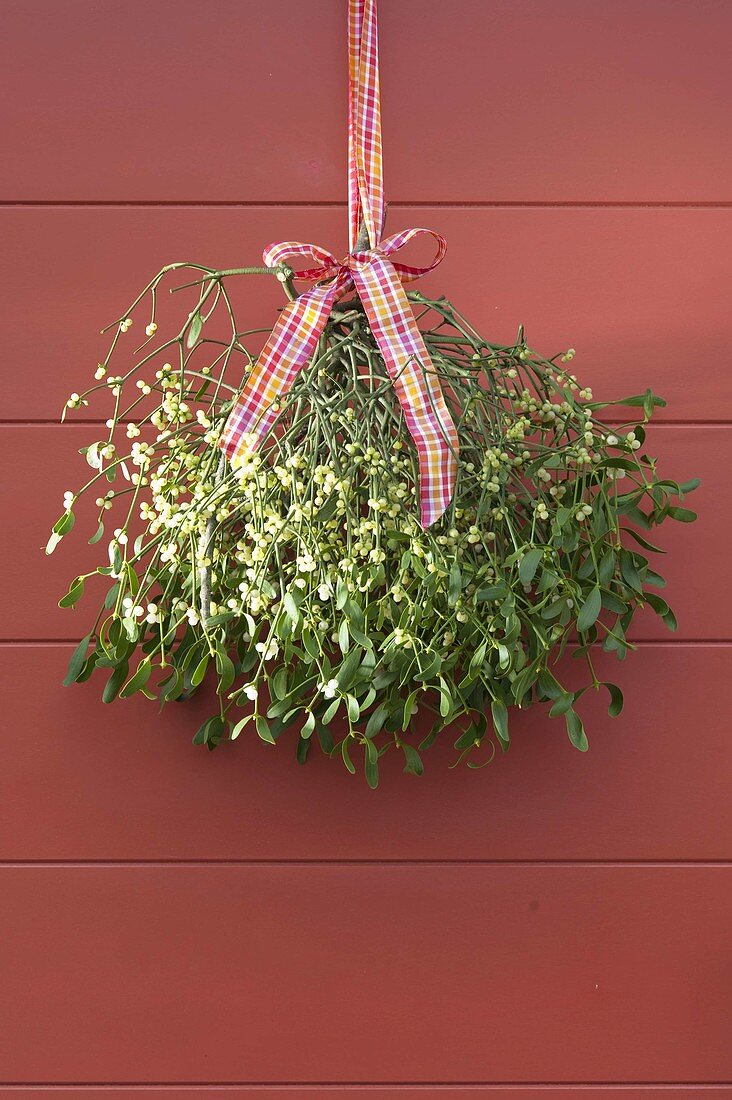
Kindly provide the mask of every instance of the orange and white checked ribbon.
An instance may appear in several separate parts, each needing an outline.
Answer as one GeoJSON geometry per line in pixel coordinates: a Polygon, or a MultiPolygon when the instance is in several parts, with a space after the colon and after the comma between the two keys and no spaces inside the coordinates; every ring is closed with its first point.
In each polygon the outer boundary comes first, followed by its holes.
{"type": "Polygon", "coordinates": [[[311,359],[335,302],[355,288],[393,384],[419,457],[421,522],[426,529],[443,514],[453,495],[457,464],[458,438],[445,398],[402,284],[420,277],[441,262],[447,248],[444,238],[430,230],[415,228],[381,239],[384,210],[379,93],[376,0],[349,0],[349,254],[340,263],[332,254],[316,245],[290,241],[270,245],[263,251],[264,264],[275,267],[294,255],[315,260],[316,267],[294,272],[294,278],[317,282],[283,309],[225,425],[220,444],[230,461],[248,452],[254,440],[262,439],[278,415],[272,403],[289,389],[301,368],[311,359]],[[433,238],[438,248],[432,263],[424,267],[412,267],[389,259],[405,243],[423,234],[433,238]],[[371,247],[363,250],[355,248],[362,223],[367,231],[371,247]]]}

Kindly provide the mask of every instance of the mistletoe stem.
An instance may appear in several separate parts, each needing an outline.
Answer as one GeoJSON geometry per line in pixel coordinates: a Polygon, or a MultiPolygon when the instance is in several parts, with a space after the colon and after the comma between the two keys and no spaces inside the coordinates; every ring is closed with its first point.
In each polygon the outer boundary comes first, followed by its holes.
{"type": "Polygon", "coordinates": [[[201,285],[210,281],[218,281],[227,277],[239,275],[273,275],[286,285],[291,282],[293,275],[293,270],[286,265],[277,265],[273,267],[263,266],[254,266],[231,269],[226,269],[210,271],[205,277],[170,288],[169,293],[173,294],[181,290],[201,285]]]}

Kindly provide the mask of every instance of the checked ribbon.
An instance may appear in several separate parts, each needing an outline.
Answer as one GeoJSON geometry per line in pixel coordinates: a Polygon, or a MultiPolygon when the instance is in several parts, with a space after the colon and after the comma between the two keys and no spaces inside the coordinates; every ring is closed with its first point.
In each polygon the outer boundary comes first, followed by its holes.
{"type": "Polygon", "coordinates": [[[336,301],[356,289],[397,396],[419,457],[421,525],[426,529],[440,517],[453,497],[459,440],[438,379],[402,284],[418,278],[440,264],[447,248],[444,238],[428,229],[414,228],[380,239],[384,216],[376,0],[349,0],[349,254],[340,262],[327,250],[312,244],[285,242],[268,245],[263,254],[265,265],[275,267],[289,257],[307,257],[317,266],[294,272],[294,278],[316,283],[285,306],[228,418],[219,444],[230,461],[245,455],[266,434],[278,415],[272,403],[289,389],[301,368],[310,360],[336,301]],[[403,245],[420,236],[430,236],[438,247],[432,263],[423,267],[409,266],[390,259],[403,245]],[[362,225],[368,234],[369,248],[356,247],[362,225]]]}

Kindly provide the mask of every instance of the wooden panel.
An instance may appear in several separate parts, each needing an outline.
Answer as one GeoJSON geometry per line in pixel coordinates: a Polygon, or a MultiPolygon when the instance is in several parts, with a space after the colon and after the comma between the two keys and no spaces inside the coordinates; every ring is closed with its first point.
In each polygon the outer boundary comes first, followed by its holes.
{"type": "Polygon", "coordinates": [[[589,697],[583,705],[591,751],[581,755],[569,745],[563,725],[537,709],[512,717],[512,749],[483,771],[448,768],[456,759],[450,736],[425,754],[426,774],[419,780],[403,776],[398,758],[385,756],[379,792],[370,792],[361,775],[351,778],[338,760],[328,761],[315,750],[304,769],[296,763],[294,741],[285,737],[276,750],[249,734],[211,754],[190,745],[190,737],[211,706],[207,699],[167,707],[160,716],[155,705],[139,698],[106,707],[100,702],[101,682],[64,689],[59,685],[72,647],[52,646],[0,648],[6,687],[3,697],[3,766],[0,775],[0,860],[182,859],[367,860],[386,859],[615,860],[729,859],[732,852],[732,802],[729,797],[732,744],[729,734],[732,646],[646,646],[620,669],[608,656],[597,661],[600,674],[620,680],[626,692],[625,712],[617,720],[607,718],[605,697],[589,697]]]}
{"type": "MultiPolygon", "coordinates": [[[[488,339],[510,343],[523,321],[531,344],[549,356],[570,346],[577,348],[576,373],[601,396],[617,398],[650,386],[670,401],[665,418],[726,419],[732,418],[732,373],[724,367],[725,350],[732,341],[732,314],[728,307],[728,288],[732,280],[732,209],[449,209],[392,208],[390,226],[430,225],[445,234],[450,246],[443,266],[419,284],[427,292],[446,293],[488,339]]],[[[318,242],[341,254],[345,249],[346,220],[344,210],[269,207],[261,209],[4,209],[0,215],[6,260],[0,273],[0,311],[6,362],[2,415],[4,419],[57,419],[68,394],[89,385],[98,359],[109,345],[98,329],[120,315],[148,279],[167,262],[186,259],[222,267],[259,263],[262,247],[271,240],[301,239],[318,242]]],[[[242,329],[272,324],[283,296],[272,279],[246,278],[238,288],[242,329]]],[[[172,299],[164,292],[160,303],[165,316],[180,318],[191,308],[184,293],[172,299]]],[[[99,402],[87,414],[104,420],[107,406],[99,402]]]]}
{"type": "MultiPolygon", "coordinates": [[[[391,1100],[395,1097],[407,1100],[538,1100],[618,1100],[618,1089],[611,1087],[567,1086],[515,1086],[473,1085],[464,1087],[405,1085],[391,1085],[387,1088],[354,1085],[310,1087],[304,1086],[191,1086],[178,1088],[174,1086],[96,1087],[63,1086],[14,1088],[0,1085],[0,1095],[5,1100],[52,1100],[56,1097],[89,1100],[162,1100],[191,1100],[195,1098],[215,1100],[391,1100]]],[[[693,1086],[632,1086],[622,1086],[622,1100],[729,1100],[730,1089],[725,1087],[693,1086]]]]}
{"type": "Polygon", "coordinates": [[[292,866],[97,867],[21,867],[0,869],[2,906],[1,1073],[7,1082],[101,1081],[230,1082],[493,1082],[724,1081],[732,1077],[728,975],[732,910],[732,870],[728,867],[292,866]]]}
{"type": "MultiPolygon", "coordinates": [[[[4,0],[0,63],[2,118],[0,324],[5,342],[0,467],[8,472],[0,566],[6,585],[0,651],[4,675],[0,807],[0,1096],[262,1100],[399,1100],[573,1100],[732,1099],[729,980],[732,903],[729,694],[732,681],[725,480],[732,456],[732,377],[724,361],[732,333],[732,161],[728,139],[732,6],[724,0],[618,0],[610,6],[573,0],[384,0],[381,7],[386,177],[390,229],[428,224],[448,236],[448,259],[421,289],[449,295],[489,339],[509,342],[522,321],[531,344],[549,354],[573,344],[577,373],[601,398],[652,387],[670,401],[651,443],[669,476],[702,475],[700,524],[667,531],[669,596],[681,626],[674,642],[651,616],[638,623],[639,652],[622,666],[602,655],[597,669],[626,688],[625,716],[611,723],[601,697],[587,701],[591,752],[576,754],[559,723],[533,712],[516,715],[510,753],[483,771],[453,770],[449,742],[430,752],[423,781],[402,777],[398,760],[386,757],[378,793],[315,753],[303,774],[290,743],[273,750],[250,735],[209,755],[189,745],[208,700],[158,710],[140,699],[104,708],[98,682],[64,691],[58,683],[86,612],[60,613],[54,604],[88,549],[80,536],[46,560],[40,552],[62,495],[87,469],[75,451],[97,428],[52,426],[69,391],[84,388],[105,345],[98,332],[161,264],[185,257],[223,267],[255,262],[271,239],[307,239],[345,251],[345,0],[219,0],[208,6],[184,0],[4,0]]],[[[243,325],[271,324],[282,297],[272,280],[242,280],[238,290],[243,325]]],[[[162,322],[188,305],[164,295],[162,322]]],[[[108,410],[97,404],[83,418],[103,421],[108,410]]]]}
{"type": "MultiPolygon", "coordinates": [[[[731,91],[728,46],[732,14],[725,0],[617,1],[609,6],[570,0],[547,4],[541,0],[458,0],[392,0],[381,7],[385,148],[388,193],[393,200],[622,200],[730,200],[732,172],[726,135],[731,91]]],[[[191,0],[33,0],[5,0],[2,70],[8,102],[4,141],[15,153],[3,160],[0,195],[5,199],[128,200],[338,200],[345,196],[345,11],[341,0],[282,0],[275,4],[219,0],[209,13],[191,0]]]]}
{"type": "MultiPolygon", "coordinates": [[[[53,522],[61,513],[63,492],[84,483],[90,469],[76,451],[99,434],[89,425],[0,426],[0,468],[17,470],[5,488],[6,514],[12,518],[13,538],[0,541],[0,570],[14,581],[5,599],[2,634],[5,639],[67,639],[83,635],[91,615],[94,584],[90,584],[85,601],[73,612],[56,607],[73,576],[106,560],[104,548],[86,546],[86,539],[96,530],[93,497],[78,507],[77,526],[49,560],[40,558],[53,522]]],[[[651,436],[651,453],[658,455],[665,475],[674,478],[702,477],[702,486],[689,501],[700,513],[700,520],[692,525],[669,522],[657,540],[671,551],[659,567],[670,583],[664,593],[679,617],[679,638],[711,640],[730,638],[732,591],[719,583],[727,568],[730,515],[718,502],[725,499],[728,473],[732,459],[732,426],[658,425],[651,436]]],[[[650,612],[638,622],[635,637],[671,638],[663,624],[650,612]]]]}
{"type": "Polygon", "coordinates": [[[583,1084],[562,1086],[514,1084],[510,1085],[472,1084],[467,1086],[392,1084],[385,1088],[377,1086],[341,1085],[303,1086],[290,1084],[281,1086],[233,1085],[186,1085],[178,1087],[169,1085],[99,1086],[0,1086],[0,1095],[6,1100],[51,1100],[56,1097],[90,1100],[177,1100],[299,1100],[391,1100],[395,1097],[405,1100],[549,1100],[618,1100],[618,1093],[622,1089],[622,1100],[729,1100],[732,1086],[717,1087],[701,1084],[592,1086],[583,1084]]]}

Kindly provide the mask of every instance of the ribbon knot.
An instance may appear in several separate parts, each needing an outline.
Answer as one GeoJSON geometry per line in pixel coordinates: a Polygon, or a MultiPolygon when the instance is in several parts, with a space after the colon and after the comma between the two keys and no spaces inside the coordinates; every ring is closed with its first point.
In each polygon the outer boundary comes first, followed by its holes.
{"type": "Polygon", "coordinates": [[[221,446],[228,459],[236,459],[268,432],[277,415],[272,402],[288,391],[301,368],[311,359],[335,302],[355,289],[385,364],[419,457],[421,523],[426,529],[441,516],[453,496],[459,441],[440,385],[402,284],[419,278],[442,262],[446,249],[445,238],[430,230],[415,227],[382,239],[374,227],[383,225],[383,196],[375,0],[349,0],[349,179],[350,253],[340,262],[327,250],[313,244],[282,242],[269,245],[262,254],[266,265],[274,267],[295,256],[310,259],[316,266],[294,271],[293,278],[315,284],[284,307],[228,419],[221,437],[221,446]],[[397,262],[390,257],[410,241],[423,235],[433,238],[437,251],[429,265],[418,267],[397,262]],[[356,249],[361,221],[367,228],[371,248],[356,249]]]}

